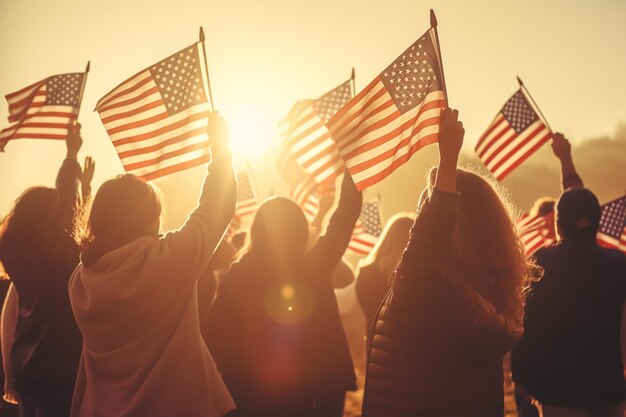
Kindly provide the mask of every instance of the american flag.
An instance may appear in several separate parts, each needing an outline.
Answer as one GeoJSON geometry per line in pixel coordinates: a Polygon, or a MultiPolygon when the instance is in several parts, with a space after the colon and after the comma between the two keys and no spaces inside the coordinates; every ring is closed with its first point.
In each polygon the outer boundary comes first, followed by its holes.
{"type": "Polygon", "coordinates": [[[362,190],[380,181],[406,162],[417,151],[426,145],[437,142],[441,109],[445,106],[445,94],[442,86],[437,43],[434,31],[432,27],[333,117],[327,125],[343,159],[358,189],[362,190]]]}
{"type": "Polygon", "coordinates": [[[602,206],[602,210],[597,238],[598,242],[601,246],[618,249],[626,253],[626,197],[621,197],[602,206]]]}
{"type": "Polygon", "coordinates": [[[305,216],[309,222],[313,222],[317,215],[319,211],[319,195],[316,191],[314,193],[307,195],[305,200],[299,204],[304,212],[305,216]]]}
{"type": "Polygon", "coordinates": [[[245,169],[237,174],[237,201],[236,210],[228,230],[228,234],[231,234],[243,227],[256,211],[258,207],[258,202],[254,186],[252,182],[250,173],[248,169],[245,169]]]}
{"type": "Polygon", "coordinates": [[[13,93],[5,95],[9,106],[9,114],[8,119],[11,124],[0,132],[0,151],[3,151],[7,141],[14,139],[53,139],[64,140],[68,137],[69,128],[76,120],[78,115],[83,87],[86,73],[69,73],[49,77],[13,93]]]}
{"type": "Polygon", "coordinates": [[[351,99],[352,95],[351,80],[348,80],[315,100],[303,100],[296,103],[282,124],[285,128],[286,139],[281,149],[278,159],[279,169],[282,173],[289,162],[294,161],[319,184],[325,184],[333,181],[342,170],[343,164],[328,130],[326,124],[331,117],[351,99]]]}
{"type": "Polygon", "coordinates": [[[552,245],[556,240],[554,212],[551,212],[545,215],[532,215],[525,214],[517,224],[518,235],[525,249],[525,255],[528,257],[532,256],[537,250],[552,245]]]}
{"type": "Polygon", "coordinates": [[[118,86],[100,100],[96,108],[126,171],[149,180],[208,162],[210,158],[206,128],[210,108],[207,101],[206,70],[202,57],[202,44],[198,42],[174,54],[154,65],[136,74],[118,86]]]}
{"type": "Polygon", "coordinates": [[[550,129],[539,116],[530,104],[521,87],[505,104],[486,131],[480,138],[475,149],[478,156],[493,175],[500,181],[535,152],[553,136],[550,129]]]}
{"type": "Polygon", "coordinates": [[[348,245],[348,249],[358,254],[367,255],[377,243],[378,239],[382,232],[382,219],[379,200],[372,200],[363,204],[362,210],[358,221],[355,226],[351,240],[348,245]]]}
{"type": "Polygon", "coordinates": [[[321,196],[330,193],[334,193],[336,189],[334,181],[325,185],[320,185],[311,177],[305,177],[291,189],[291,199],[297,203],[302,209],[308,221],[311,222],[315,219],[319,211],[319,204],[321,196]]]}

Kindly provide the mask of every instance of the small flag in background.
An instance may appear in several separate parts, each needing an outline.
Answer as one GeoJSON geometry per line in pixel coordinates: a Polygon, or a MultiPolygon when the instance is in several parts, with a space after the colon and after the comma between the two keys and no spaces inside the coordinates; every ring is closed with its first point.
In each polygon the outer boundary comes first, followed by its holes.
{"type": "Polygon", "coordinates": [[[528,257],[532,256],[537,250],[551,245],[556,242],[556,235],[554,221],[554,211],[544,215],[524,215],[517,224],[518,235],[525,249],[525,255],[528,257]]]}
{"type": "Polygon", "coordinates": [[[500,181],[535,152],[552,137],[552,132],[531,105],[523,90],[520,88],[506,103],[486,131],[480,138],[475,149],[478,156],[493,175],[500,181]]]}
{"type": "Polygon", "coordinates": [[[358,189],[362,190],[380,181],[406,162],[417,151],[426,145],[437,142],[441,109],[446,106],[435,31],[432,27],[365,88],[332,117],[327,126],[358,189]]]}
{"type": "Polygon", "coordinates": [[[18,139],[51,139],[64,140],[68,137],[69,128],[77,120],[85,77],[86,73],[69,73],[49,77],[13,93],[7,95],[6,99],[9,105],[9,114],[8,118],[11,125],[3,129],[0,133],[0,151],[2,151],[9,140],[18,139]]]}
{"type": "Polygon", "coordinates": [[[148,180],[176,172],[208,162],[210,157],[206,128],[210,107],[207,101],[206,80],[207,74],[202,57],[202,43],[198,42],[174,54],[154,65],[136,74],[118,86],[100,100],[96,108],[126,171],[148,180]]]}
{"type": "Polygon", "coordinates": [[[258,200],[256,196],[256,192],[252,182],[249,170],[245,169],[237,174],[237,203],[235,213],[229,227],[228,234],[232,234],[237,230],[245,226],[245,224],[251,221],[252,216],[256,211],[258,207],[258,200]]]}
{"type": "Polygon", "coordinates": [[[286,138],[278,158],[279,169],[281,173],[290,160],[295,161],[305,172],[313,177],[317,183],[322,184],[332,182],[343,169],[343,164],[328,130],[326,126],[327,121],[342,107],[348,102],[352,96],[351,79],[314,100],[303,100],[296,103],[282,124],[286,125],[286,138]]]}
{"type": "Polygon", "coordinates": [[[308,195],[304,201],[300,205],[309,223],[313,222],[317,215],[319,211],[319,195],[315,192],[308,195]]]}
{"type": "Polygon", "coordinates": [[[317,217],[319,210],[319,204],[321,196],[326,194],[335,192],[335,184],[332,182],[325,186],[321,186],[311,177],[307,177],[293,187],[291,193],[291,199],[301,207],[308,221],[311,222],[317,217]]]}
{"type": "Polygon", "coordinates": [[[367,255],[373,248],[382,232],[382,217],[380,207],[380,203],[377,199],[364,203],[362,209],[359,219],[356,224],[351,240],[348,245],[348,249],[356,253],[363,255],[367,255]]]}
{"type": "Polygon", "coordinates": [[[626,253],[626,197],[621,197],[602,206],[602,210],[597,238],[598,242],[601,246],[618,249],[626,253]]]}

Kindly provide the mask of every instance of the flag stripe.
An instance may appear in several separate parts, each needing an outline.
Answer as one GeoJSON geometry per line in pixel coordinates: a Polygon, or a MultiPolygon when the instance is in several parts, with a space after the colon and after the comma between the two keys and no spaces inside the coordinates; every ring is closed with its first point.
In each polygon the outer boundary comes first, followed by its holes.
{"type": "Polygon", "coordinates": [[[95,110],[99,112],[108,110],[107,106],[117,103],[119,99],[126,100],[126,96],[130,95],[146,84],[152,81],[149,71],[144,70],[136,74],[130,79],[126,81],[98,101],[95,110]]]}
{"type": "Polygon", "coordinates": [[[340,154],[358,189],[361,190],[382,180],[407,161],[417,151],[426,145],[438,141],[440,109],[445,106],[445,94],[438,78],[441,74],[437,52],[437,44],[431,28],[375,78],[368,85],[364,90],[355,97],[327,123],[333,139],[337,144],[340,154]]]}
{"type": "MultiPolygon", "coordinates": [[[[111,125],[111,123],[117,120],[124,119],[143,113],[158,107],[162,107],[163,103],[161,99],[148,103],[144,105],[125,112],[121,112],[111,116],[102,118],[103,123],[111,125]]],[[[162,115],[162,110],[158,113],[162,115]]],[[[124,126],[120,126],[116,128],[120,128],[124,126]]]]}
{"type": "Polygon", "coordinates": [[[162,153],[158,156],[152,159],[148,160],[144,160],[125,165],[124,166],[128,171],[148,167],[146,166],[154,165],[169,159],[190,153],[192,151],[202,150],[209,147],[206,142],[200,142],[181,148],[168,152],[162,153]]]}
{"type": "Polygon", "coordinates": [[[194,159],[152,171],[140,176],[146,180],[150,180],[174,173],[184,170],[207,163],[211,160],[210,154],[206,154],[194,159]]]}
{"type": "Polygon", "coordinates": [[[494,172],[494,174],[499,181],[503,179],[518,166],[522,163],[529,157],[533,154],[542,146],[549,141],[552,136],[551,132],[547,132],[545,135],[538,140],[534,141],[534,144],[528,148],[525,152],[520,153],[514,160],[512,159],[503,164],[499,169],[494,172]]]}
{"type": "Polygon", "coordinates": [[[68,103],[77,102],[79,91],[76,84],[77,80],[76,75],[83,77],[83,73],[70,73],[49,77],[6,96],[9,106],[9,114],[8,119],[11,124],[0,131],[0,148],[4,146],[11,139],[42,139],[59,140],[66,139],[69,131],[69,127],[77,119],[78,107],[70,104],[63,104],[63,99],[68,103]],[[53,80],[52,87],[48,88],[49,80],[53,80]],[[49,93],[53,98],[47,100],[49,93]],[[48,101],[56,103],[57,104],[47,104],[48,101]]]}
{"type": "Polygon", "coordinates": [[[148,79],[147,78],[145,83],[134,89],[129,93],[122,96],[116,102],[108,104],[98,111],[102,115],[106,116],[107,113],[121,108],[122,107],[130,106],[146,98],[159,93],[157,86],[148,79]]]}
{"type": "Polygon", "coordinates": [[[190,47],[183,49],[152,66],[137,73],[113,89],[98,101],[96,108],[126,171],[148,179],[152,179],[209,161],[208,137],[206,133],[207,117],[210,113],[205,91],[206,70],[202,64],[200,44],[196,43],[190,47]]]}
{"type": "Polygon", "coordinates": [[[490,148],[492,144],[500,138],[510,127],[503,116],[500,113],[496,118],[493,123],[484,134],[480,138],[476,148],[478,156],[481,156],[490,148]]]}
{"type": "Polygon", "coordinates": [[[145,133],[130,135],[132,136],[124,136],[118,139],[113,138],[113,143],[116,147],[123,144],[140,142],[149,139],[153,139],[158,137],[175,129],[185,126],[193,121],[206,119],[210,113],[208,110],[206,111],[202,111],[188,115],[186,119],[179,120],[168,124],[167,121],[160,124],[155,124],[155,126],[148,126],[153,128],[158,127],[153,130],[144,129],[145,133]]]}
{"type": "Polygon", "coordinates": [[[341,109],[331,118],[327,124],[330,128],[332,125],[332,130],[339,132],[368,109],[372,102],[376,101],[379,95],[381,95],[385,92],[378,89],[379,78],[377,77],[362,91],[358,94],[345,106],[341,109]],[[371,97],[367,97],[375,87],[378,92],[371,97]],[[361,105],[361,103],[364,99],[366,100],[365,104],[361,105]],[[352,112],[349,116],[345,116],[347,112],[352,112]],[[354,109],[360,105],[362,106],[355,110],[354,109]],[[336,122],[339,125],[335,126],[336,122]]]}
{"type": "Polygon", "coordinates": [[[479,140],[475,148],[475,152],[492,174],[500,181],[502,180],[536,151],[551,138],[551,132],[530,104],[523,90],[519,89],[514,95],[509,98],[491,124],[479,140]]]}
{"type": "Polygon", "coordinates": [[[118,154],[121,159],[138,155],[149,154],[147,153],[157,152],[163,147],[164,147],[181,142],[189,138],[205,133],[204,127],[200,127],[192,130],[185,131],[183,134],[174,136],[168,139],[162,141],[156,142],[151,145],[144,145],[140,148],[132,148],[126,151],[119,151],[118,149],[118,154]]]}
{"type": "Polygon", "coordinates": [[[338,135],[342,135],[348,128],[348,132],[359,126],[368,119],[370,114],[390,99],[381,81],[376,77],[364,91],[368,93],[357,102],[355,97],[345,108],[344,119],[339,118],[339,113],[332,118],[327,124],[329,128],[338,135]],[[365,113],[367,116],[362,117],[365,113]]]}

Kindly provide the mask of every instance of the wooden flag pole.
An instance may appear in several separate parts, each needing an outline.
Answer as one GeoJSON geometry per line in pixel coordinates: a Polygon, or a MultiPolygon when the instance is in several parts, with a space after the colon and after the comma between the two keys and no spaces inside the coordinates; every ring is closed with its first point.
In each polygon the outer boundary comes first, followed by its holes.
{"type": "Polygon", "coordinates": [[[209,98],[210,102],[211,111],[212,113],[215,109],[212,93],[208,67],[205,46],[205,37],[202,25],[200,26],[199,35],[199,40],[202,44],[203,57],[206,71],[209,98]]]}
{"type": "Polygon", "coordinates": [[[90,61],[88,61],[84,74],[79,94],[77,105],[77,109],[76,120],[74,121],[74,125],[76,125],[78,118],[78,117],[82,103],[83,96],[86,84],[87,77],[90,70],[90,61]]]}
{"type": "Polygon", "coordinates": [[[538,112],[546,125],[551,132],[553,130],[552,129],[549,124],[538,105],[537,104],[532,96],[519,76],[516,76],[521,89],[522,89],[525,95],[531,100],[532,104],[538,112]]]}
{"type": "Polygon", "coordinates": [[[439,41],[437,26],[438,24],[436,16],[434,10],[430,8],[430,23],[435,35],[435,39],[437,46],[437,52],[441,74],[441,80],[446,104],[449,108],[449,104],[445,79],[442,57],[439,41]]]}
{"type": "Polygon", "coordinates": [[[356,68],[352,67],[351,78],[350,77],[352,89],[352,98],[356,95],[355,78],[355,69],[356,68]]]}

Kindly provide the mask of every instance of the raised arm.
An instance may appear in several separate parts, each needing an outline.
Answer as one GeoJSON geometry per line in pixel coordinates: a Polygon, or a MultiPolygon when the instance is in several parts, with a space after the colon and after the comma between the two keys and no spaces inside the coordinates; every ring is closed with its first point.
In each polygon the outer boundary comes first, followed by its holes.
{"type": "Polygon", "coordinates": [[[583,181],[576,171],[571,152],[571,145],[562,133],[557,132],[553,135],[552,144],[553,153],[560,160],[561,168],[562,190],[563,192],[569,188],[580,188],[584,187],[583,181]]]}
{"type": "Polygon", "coordinates": [[[71,127],[66,141],[67,149],[67,155],[58,173],[56,181],[56,188],[60,195],[59,220],[59,224],[64,227],[64,230],[71,230],[73,226],[73,221],[79,198],[78,189],[81,172],[81,168],[77,161],[77,155],[83,143],[80,133],[80,124],[71,127]]]}
{"type": "Polygon", "coordinates": [[[320,195],[318,211],[315,217],[311,223],[311,232],[316,238],[321,234],[322,224],[323,220],[326,216],[333,204],[335,195],[334,191],[328,191],[320,195]]]}
{"type": "Polygon", "coordinates": [[[443,266],[450,244],[454,227],[456,206],[458,195],[456,191],[456,170],[459,152],[463,142],[464,130],[462,123],[458,121],[458,110],[445,109],[442,113],[442,118],[438,143],[440,156],[440,160],[435,179],[435,186],[429,201],[425,202],[418,214],[411,230],[409,242],[402,256],[396,273],[408,279],[416,275],[438,273],[443,266]]]}
{"type": "Polygon", "coordinates": [[[80,179],[81,185],[81,204],[84,208],[91,198],[91,183],[94,175],[95,169],[95,162],[92,157],[88,156],[85,159],[80,179]]]}
{"type": "Polygon", "coordinates": [[[204,270],[220,241],[234,214],[236,205],[236,181],[232,165],[230,151],[228,147],[228,134],[225,122],[218,114],[209,115],[207,132],[212,144],[212,161],[209,165],[197,207],[190,215],[182,228],[178,231],[167,234],[159,243],[164,254],[187,271],[197,271],[196,277],[204,270]]]}
{"type": "Polygon", "coordinates": [[[311,250],[312,261],[328,268],[329,275],[336,267],[347,247],[356,223],[360,214],[362,205],[362,193],[358,191],[350,175],[346,171],[342,182],[338,206],[330,219],[329,225],[324,235],[319,238],[317,242],[311,250]]]}

